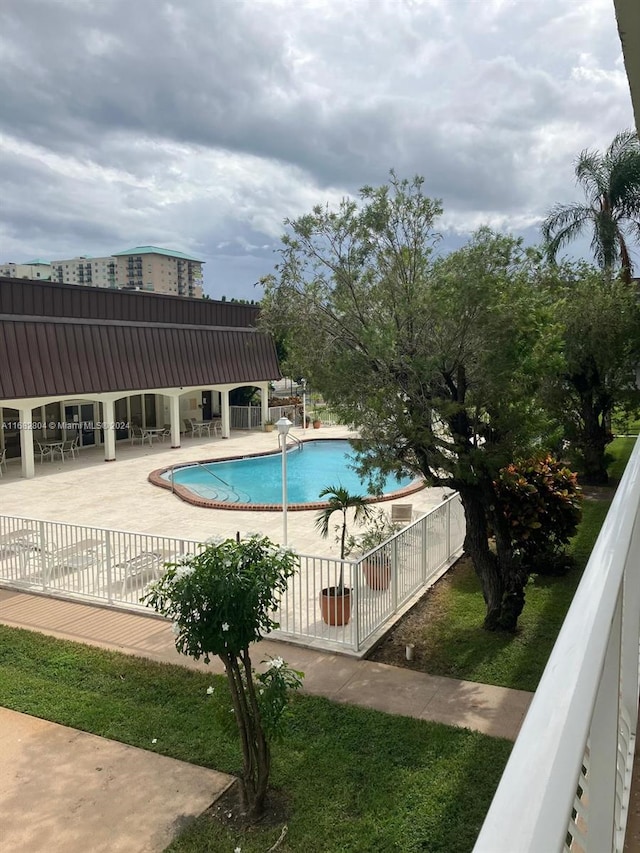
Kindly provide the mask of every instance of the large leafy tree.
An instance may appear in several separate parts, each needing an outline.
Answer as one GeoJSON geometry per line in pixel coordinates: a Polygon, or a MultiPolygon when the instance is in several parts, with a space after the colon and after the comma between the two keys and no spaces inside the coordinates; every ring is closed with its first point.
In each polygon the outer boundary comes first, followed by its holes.
{"type": "Polygon", "coordinates": [[[555,258],[559,250],[571,242],[588,228],[592,231],[591,247],[597,264],[610,275],[620,265],[625,282],[629,282],[633,273],[628,239],[637,239],[640,234],[640,144],[636,131],[626,130],[616,136],[604,154],[596,150],[583,150],[578,158],[575,167],[576,182],[583,188],[585,201],[555,205],[541,227],[551,257],[555,258]]]}
{"type": "Polygon", "coordinates": [[[359,201],[345,198],[337,210],[320,207],[288,225],[276,274],[264,280],[263,320],[270,329],[288,334],[289,369],[304,374],[345,420],[359,429],[362,468],[370,473],[378,468],[386,473],[403,466],[423,475],[430,484],[449,485],[460,492],[466,516],[466,546],[479,576],[487,607],[485,627],[514,629],[524,602],[525,576],[515,560],[504,516],[497,512],[493,483],[500,469],[539,441],[546,427],[535,398],[545,340],[554,330],[538,287],[541,258],[514,239],[482,230],[466,247],[444,258],[433,258],[438,236],[434,229],[441,205],[423,194],[423,179],[399,180],[393,174],[388,186],[362,188],[359,201]],[[489,547],[488,528],[494,530],[496,548],[489,547]]]}
{"type": "Polygon", "coordinates": [[[633,410],[638,404],[637,372],[640,361],[640,310],[636,293],[624,282],[585,264],[566,264],[558,269],[558,278],[550,287],[561,332],[560,358],[547,362],[552,372],[547,401],[561,423],[583,483],[588,484],[603,484],[608,482],[606,448],[611,439],[611,416],[615,408],[633,410]]]}

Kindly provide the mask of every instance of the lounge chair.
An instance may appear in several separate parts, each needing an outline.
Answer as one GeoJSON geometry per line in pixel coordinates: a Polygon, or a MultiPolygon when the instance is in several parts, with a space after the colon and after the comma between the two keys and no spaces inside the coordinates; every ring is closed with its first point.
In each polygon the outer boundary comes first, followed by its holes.
{"type": "Polygon", "coordinates": [[[163,572],[165,563],[173,559],[173,552],[162,550],[155,551],[144,551],[128,559],[123,560],[114,566],[115,591],[122,599],[133,589],[140,591],[151,581],[159,577],[163,572]]]}

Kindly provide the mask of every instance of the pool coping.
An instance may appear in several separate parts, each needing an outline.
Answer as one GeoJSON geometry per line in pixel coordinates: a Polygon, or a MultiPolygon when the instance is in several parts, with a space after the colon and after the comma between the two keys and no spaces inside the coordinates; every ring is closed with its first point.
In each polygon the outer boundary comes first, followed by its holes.
{"type": "MultiPolygon", "coordinates": [[[[148,476],[148,481],[154,485],[170,491],[185,502],[202,508],[262,512],[282,512],[282,504],[230,503],[222,501],[216,501],[200,497],[182,485],[169,482],[161,477],[166,472],[180,468],[189,467],[196,463],[192,461],[167,466],[153,470],[148,476]]],[[[365,503],[377,503],[401,499],[425,489],[427,483],[423,480],[411,484],[389,493],[368,496],[364,499],[365,503]]],[[[279,449],[271,451],[241,454],[197,460],[198,465],[276,455],[280,455],[282,451],[279,449]]],[[[321,510],[331,505],[326,501],[317,501],[312,503],[287,503],[287,511],[321,510]]],[[[344,441],[344,438],[318,438],[314,437],[303,440],[303,444],[307,441],[344,441]]]]}

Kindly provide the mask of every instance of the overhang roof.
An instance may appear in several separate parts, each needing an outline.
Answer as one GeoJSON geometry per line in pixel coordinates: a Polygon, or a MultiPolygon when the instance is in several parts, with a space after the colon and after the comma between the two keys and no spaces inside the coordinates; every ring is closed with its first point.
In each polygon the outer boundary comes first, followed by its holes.
{"type": "Polygon", "coordinates": [[[77,396],[95,393],[230,384],[255,383],[280,378],[280,373],[273,339],[255,328],[257,311],[246,306],[236,306],[229,312],[226,304],[147,294],[119,292],[4,278],[0,278],[0,399],[7,400],[32,397],[77,396]]]}

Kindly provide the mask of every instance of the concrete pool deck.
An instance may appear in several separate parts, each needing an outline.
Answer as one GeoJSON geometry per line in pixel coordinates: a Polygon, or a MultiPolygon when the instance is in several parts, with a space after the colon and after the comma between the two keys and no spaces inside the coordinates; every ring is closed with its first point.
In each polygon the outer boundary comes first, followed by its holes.
{"type": "MultiPolygon", "coordinates": [[[[169,465],[222,458],[277,449],[277,432],[233,432],[230,439],[184,437],[181,449],[171,449],[168,443],[157,442],[152,446],[119,442],[116,449],[117,461],[105,464],[102,447],[83,449],[75,460],[35,463],[36,477],[28,480],[21,478],[19,461],[9,460],[8,468],[0,479],[0,514],[33,518],[201,540],[214,536],[233,536],[257,531],[280,543],[282,539],[282,513],[204,508],[187,504],[168,491],[153,485],[147,479],[151,471],[169,465]]],[[[316,510],[288,512],[288,543],[300,552],[322,556],[339,556],[339,549],[333,538],[323,539],[315,528],[316,510]]],[[[397,500],[412,504],[415,512],[425,512],[439,503],[447,490],[432,487],[397,500]]],[[[293,429],[291,433],[300,438],[347,438],[353,435],[346,427],[335,426],[312,430],[293,429]]],[[[380,502],[380,506],[390,507],[392,502],[380,502]]]]}

